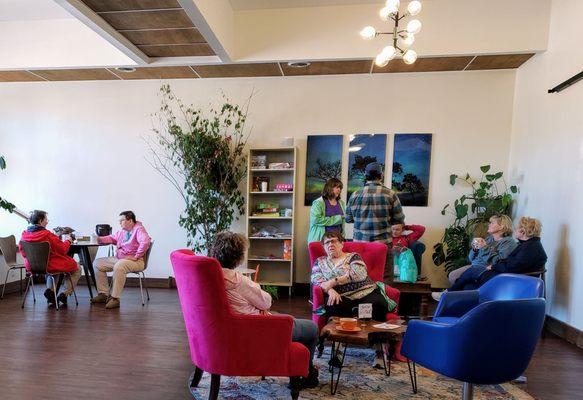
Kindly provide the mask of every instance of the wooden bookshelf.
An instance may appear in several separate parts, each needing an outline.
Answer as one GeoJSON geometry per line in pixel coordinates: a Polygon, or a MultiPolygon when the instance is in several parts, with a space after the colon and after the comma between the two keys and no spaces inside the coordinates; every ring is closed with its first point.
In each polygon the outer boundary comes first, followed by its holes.
{"type": "Polygon", "coordinates": [[[260,267],[258,280],[259,284],[287,287],[291,296],[294,274],[295,250],[295,240],[294,218],[296,210],[296,185],[297,151],[296,147],[282,147],[280,148],[253,148],[249,150],[249,158],[247,194],[247,235],[250,240],[250,246],[247,257],[248,268],[254,269],[259,263],[260,267]],[[254,215],[259,205],[267,203],[277,204],[279,210],[290,209],[293,216],[270,216],[254,215]],[[293,168],[279,168],[275,169],[263,168],[254,168],[251,161],[253,156],[266,156],[266,167],[271,163],[293,163],[293,168]],[[273,227],[283,237],[253,237],[255,233],[268,226],[273,227]],[[269,179],[268,188],[265,192],[254,186],[255,177],[265,177],[269,179]],[[286,240],[291,241],[291,260],[283,259],[283,247],[286,240]],[[293,184],[293,191],[275,191],[275,184],[293,184]]]}

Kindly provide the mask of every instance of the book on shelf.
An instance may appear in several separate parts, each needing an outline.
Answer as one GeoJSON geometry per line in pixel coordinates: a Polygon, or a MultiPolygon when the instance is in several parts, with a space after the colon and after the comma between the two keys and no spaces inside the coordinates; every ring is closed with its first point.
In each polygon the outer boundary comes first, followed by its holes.
{"type": "Polygon", "coordinates": [[[267,158],[266,155],[254,155],[256,156],[251,156],[251,168],[254,169],[266,169],[267,162],[267,158]]]}

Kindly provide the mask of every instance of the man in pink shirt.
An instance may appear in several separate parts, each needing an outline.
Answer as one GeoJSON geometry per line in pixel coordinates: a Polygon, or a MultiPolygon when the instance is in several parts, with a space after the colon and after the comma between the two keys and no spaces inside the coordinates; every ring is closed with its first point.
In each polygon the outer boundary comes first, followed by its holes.
{"type": "Polygon", "coordinates": [[[135,214],[131,211],[125,211],[120,214],[120,223],[122,230],[111,235],[97,238],[100,244],[112,244],[116,245],[116,257],[97,258],[94,263],[97,273],[97,285],[98,295],[91,299],[91,303],[106,303],[105,309],[120,308],[120,299],[125,283],[127,273],[143,271],[145,266],[144,257],[151,243],[151,239],[146,230],[140,222],[136,220],[135,214]],[[109,285],[107,277],[107,272],[113,271],[113,282],[111,292],[109,296],[109,285]]]}

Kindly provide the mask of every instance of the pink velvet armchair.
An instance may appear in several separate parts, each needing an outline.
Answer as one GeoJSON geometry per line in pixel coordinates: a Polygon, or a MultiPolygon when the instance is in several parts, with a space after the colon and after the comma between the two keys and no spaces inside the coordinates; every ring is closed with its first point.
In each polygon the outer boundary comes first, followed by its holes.
{"type": "MultiPolygon", "coordinates": [[[[368,275],[375,281],[382,282],[387,254],[387,247],[385,244],[376,242],[344,242],[343,251],[357,253],[361,256],[367,267],[368,275]]],[[[310,266],[313,266],[316,260],[322,256],[326,256],[326,252],[320,242],[309,242],[310,266]]],[[[400,294],[400,291],[385,284],[386,295],[397,303],[397,308],[386,315],[387,320],[394,319],[399,319],[397,312],[400,294]]],[[[325,304],[324,299],[324,292],[320,287],[314,285],[312,289],[312,307],[314,311],[325,304]]],[[[320,315],[312,314],[312,319],[317,325],[320,332],[326,323],[326,315],[320,315]]],[[[323,347],[320,345],[319,350],[323,347]]]]}
{"type": "Polygon", "coordinates": [[[190,388],[197,387],[204,371],[211,373],[211,385],[209,399],[216,399],[218,395],[221,375],[234,376],[281,376],[290,377],[292,399],[297,399],[299,394],[299,377],[308,375],[309,352],[306,347],[291,340],[293,320],[290,316],[280,315],[266,316],[233,314],[227,300],[222,269],[216,259],[196,255],[189,250],[176,250],[171,255],[171,262],[173,267],[181,306],[188,338],[192,361],[196,366],[190,380],[190,388]]]}

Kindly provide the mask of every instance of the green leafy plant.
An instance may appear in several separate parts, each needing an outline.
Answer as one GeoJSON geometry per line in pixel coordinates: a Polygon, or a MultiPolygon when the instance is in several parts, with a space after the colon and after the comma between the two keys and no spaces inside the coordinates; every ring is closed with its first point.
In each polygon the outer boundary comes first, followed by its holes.
{"type": "Polygon", "coordinates": [[[270,294],[273,299],[278,299],[278,288],[277,286],[267,285],[263,285],[261,286],[262,290],[263,290],[269,294],[270,294]]]}
{"type": "Polygon", "coordinates": [[[211,108],[207,111],[191,106],[185,106],[173,93],[169,85],[163,85],[160,90],[162,100],[160,110],[155,114],[158,118],[160,128],[154,128],[154,139],[146,141],[150,145],[151,157],[147,161],[171,183],[184,199],[185,208],[179,219],[179,225],[187,231],[188,244],[196,252],[207,252],[216,233],[229,228],[234,220],[244,213],[244,198],[239,186],[246,174],[247,158],[243,151],[248,135],[244,135],[244,130],[250,98],[245,106],[234,105],[226,97],[224,104],[218,109],[211,108]]]}
{"type": "MultiPolygon", "coordinates": [[[[15,205],[0,196],[0,209],[3,209],[11,213],[12,213],[15,207],[15,205]]],[[[4,156],[0,156],[0,170],[2,170],[6,169],[6,162],[4,156]]]]}
{"type": "Polygon", "coordinates": [[[479,180],[473,178],[468,173],[461,177],[456,174],[450,175],[450,185],[454,186],[458,183],[465,184],[470,189],[470,193],[463,195],[454,201],[453,206],[446,204],[441,211],[442,215],[450,214],[454,216],[454,221],[445,231],[441,241],[434,245],[434,251],[432,257],[434,264],[438,266],[445,263],[445,271],[449,272],[468,264],[467,255],[470,249],[470,242],[473,236],[485,236],[489,218],[494,215],[501,214],[509,214],[513,195],[519,191],[517,186],[508,186],[503,177],[503,172],[490,173],[491,165],[480,166],[481,174],[479,180]]]}

